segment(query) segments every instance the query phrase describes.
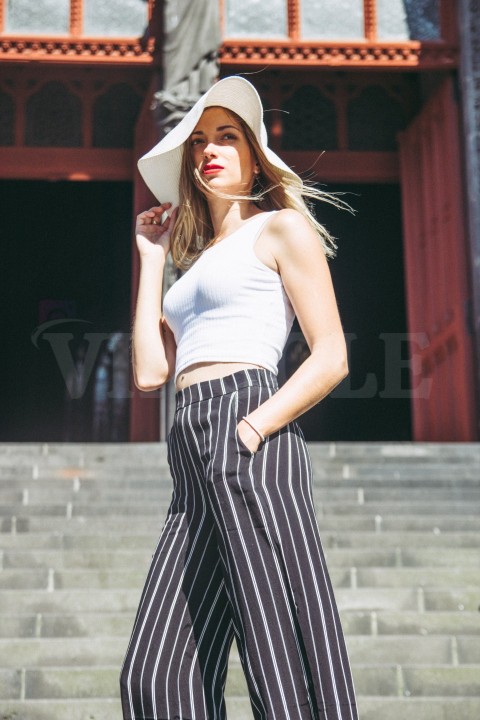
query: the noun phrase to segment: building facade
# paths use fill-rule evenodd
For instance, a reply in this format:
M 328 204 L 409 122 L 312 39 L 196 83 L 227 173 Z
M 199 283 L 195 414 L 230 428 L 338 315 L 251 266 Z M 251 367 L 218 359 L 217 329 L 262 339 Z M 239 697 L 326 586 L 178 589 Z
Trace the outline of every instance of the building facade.
M 301 421 L 310 440 L 479 440 L 480 291 L 480 247 L 478 213 L 479 161 L 479 13 L 473 0 L 317 0 L 274 0 L 267 5 L 254 0 L 215 0 L 204 5 L 219 16 L 221 33 L 218 55 L 220 75 L 246 74 L 262 95 L 271 147 L 303 176 L 342 196 L 355 209 L 355 216 L 320 203 L 315 212 L 337 239 L 338 251 L 331 268 L 349 350 L 350 376 Z M 129 0 L 41 0 L 32 11 L 28 0 L 0 0 L 0 189 L 3 209 L 2 234 L 8 265 L 3 285 L 7 340 L 3 357 L 8 415 L 0 439 L 157 440 L 167 432 L 172 389 L 149 394 L 137 392 L 128 373 L 128 347 L 138 271 L 136 252 L 131 237 L 133 215 L 153 202 L 136 171 L 135 161 L 159 137 L 158 114 L 151 110 L 165 81 L 165 37 L 176 22 L 200 23 L 187 15 L 188 2 Z M 283 382 L 308 352 L 300 327 L 295 324 L 278 372 Z

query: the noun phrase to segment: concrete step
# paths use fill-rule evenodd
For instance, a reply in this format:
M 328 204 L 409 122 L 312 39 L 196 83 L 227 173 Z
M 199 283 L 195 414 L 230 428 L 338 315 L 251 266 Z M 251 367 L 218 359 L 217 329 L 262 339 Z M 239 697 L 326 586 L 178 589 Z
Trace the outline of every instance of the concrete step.
M 44 699 L 49 698 L 56 699 L 69 698 L 73 699 L 104 698 L 116 698 L 119 690 L 119 676 L 120 670 L 118 665 L 112 666 L 88 667 L 51 667 L 18 669 L 0 668 L 0 699 Z M 247 694 L 247 689 L 242 669 L 238 662 L 231 662 L 229 666 L 228 679 L 225 693 L 227 697 Z
M 382 479 L 387 482 L 391 480 L 397 481 L 408 480 L 415 480 L 424 483 L 428 486 L 430 481 L 441 479 L 454 481 L 458 480 L 461 484 L 463 480 L 472 480 L 477 477 L 480 466 L 478 462 L 461 464 L 455 463 L 446 463 L 442 460 L 437 463 L 433 462 L 423 463 L 410 463 L 400 462 L 395 464 L 391 463 L 375 462 L 369 463 L 345 462 L 337 466 L 331 466 L 322 459 L 318 460 L 312 459 L 313 474 L 320 479 L 320 483 L 322 478 L 327 478 L 331 473 L 340 472 L 342 477 L 359 481 L 366 479 Z
M 479 569 L 479 553 L 473 548 L 455 548 L 443 547 L 440 554 L 435 547 L 418 548 L 380 547 L 375 548 L 327 547 L 325 553 L 330 567 L 427 567 L 464 568 Z M 149 549 L 127 550 L 69 550 L 57 549 L 25 550 L 5 549 L 2 553 L 2 566 L 4 570 L 18 568 L 47 568 L 57 570 L 78 568 L 112 570 L 147 569 L 154 549 L 154 541 Z
M 405 698 L 369 697 L 359 697 L 358 707 L 361 720 L 476 720 L 480 715 L 480 698 L 432 697 L 419 698 L 415 697 Z M 0 717 L 10 720 L 80 720 L 117 720 L 122 716 L 119 699 L 76 699 L 73 703 L 69 700 L 48 700 L 27 701 L 11 700 L 0 701 Z M 252 720 L 253 717 L 248 699 L 244 697 L 228 697 L 227 702 L 227 711 L 229 720 Z
M 434 459 L 466 461 L 478 462 L 478 442 L 415 442 L 411 441 L 347 442 L 309 442 L 310 453 L 314 457 L 320 457 L 332 460 L 339 458 L 355 458 L 356 462 L 382 460 L 386 462 L 393 460 L 405 462 L 411 460 L 428 462 Z M 81 443 L 71 442 L 43 443 L 27 442 L 17 443 L 1 442 L 0 453 L 4 464 L 11 458 L 22 457 L 26 462 L 34 458 L 48 458 L 51 462 L 57 457 L 82 458 L 90 460 L 100 459 L 111 461 L 124 457 L 142 460 L 145 456 L 160 457 L 165 454 L 166 442 L 128 443 Z
M 415 664 L 428 666 L 473 664 L 480 665 L 480 645 L 476 636 L 424 636 L 421 640 L 421 653 L 419 653 L 419 636 L 366 636 L 347 636 L 347 644 L 351 662 L 355 664 L 364 664 L 367 656 L 370 664 Z M 59 666 L 94 666 L 106 664 L 117 665 L 121 663 L 126 650 L 126 639 L 122 637 L 83 637 L 53 638 L 4 638 L 0 640 L 1 667 L 8 668 Z
M 362 720 L 472 720 L 480 715 L 480 625 L 478 621 L 480 566 L 478 547 L 480 536 L 480 444 L 381 443 L 320 443 L 309 445 L 315 472 L 314 495 L 321 534 L 347 639 Z M 118 676 L 148 565 L 172 495 L 164 443 L 132 445 L 60 443 L 0 446 L 0 580 L 2 611 L 0 622 L 0 717 L 21 720 L 119 720 Z M 252 720 L 243 675 L 233 652 L 228 683 L 229 720 Z
M 27 668 L 51 666 L 73 667 L 84 666 L 94 667 L 104 665 L 120 666 L 126 651 L 126 645 L 125 638 L 88 637 L 86 638 L 8 638 L 0 640 L 0 663 L 3 668 Z
M 442 693 L 452 696 L 475 697 L 478 693 L 479 666 L 454 667 L 446 665 L 439 665 L 433 668 L 415 665 L 395 665 L 352 665 L 355 687 L 358 695 L 435 697 Z M 0 668 L 0 699 L 55 699 L 70 698 L 80 699 L 117 697 L 119 681 L 119 666 L 111 666 L 66 668 L 60 667 L 26 668 L 18 669 Z M 248 694 L 242 668 L 238 662 L 230 662 L 225 697 L 236 697 Z
M 432 697 L 416 697 L 402 698 L 365 696 L 358 699 L 358 707 L 361 720 L 473 720 L 480 717 L 480 697 L 460 698 L 444 696 Z M 238 715 L 234 720 L 251 720 L 251 715 Z
M 18 518 L 40 516 L 67 517 L 116 516 L 123 516 L 128 508 L 129 513 L 138 517 L 156 517 L 165 515 L 168 503 L 162 507 L 160 503 L 131 503 L 127 506 L 113 506 L 108 503 L 102 503 L 86 504 L 82 502 L 73 501 L 59 504 L 24 505 L 20 504 L 0 506 L 0 516 L 7 517 L 14 516 Z M 326 515 L 342 516 L 366 516 L 371 518 L 373 523 L 375 516 L 395 513 L 399 515 L 417 515 L 428 516 L 445 514 L 447 503 L 420 501 L 413 503 L 399 502 L 395 503 L 383 502 L 358 503 L 329 501 L 324 497 L 320 499 L 316 495 L 315 500 L 317 514 L 320 518 Z M 471 517 L 477 521 L 475 526 L 478 530 L 478 518 L 480 513 L 480 503 L 472 502 L 459 502 L 451 500 L 448 504 L 448 513 L 462 517 Z
M 357 567 L 341 568 L 329 562 L 329 572 L 334 587 L 367 587 L 371 588 L 380 587 L 453 587 L 480 588 L 480 569 L 468 567 L 422 567 L 418 568 L 392 567 Z M 86 568 L 66 570 L 55 570 L 48 568 L 34 569 L 27 573 L 15 569 L 0 571 L 0 590 L 9 589 L 14 590 L 41 589 L 53 591 L 59 589 L 100 589 L 137 587 L 143 585 L 146 574 L 146 564 L 142 553 L 140 563 L 132 564 L 131 568 L 109 570 L 107 564 L 103 569 L 94 570 Z
M 360 516 L 316 516 L 324 543 L 331 537 L 336 537 L 341 544 L 369 544 L 378 545 L 379 533 L 383 533 L 382 544 L 401 546 L 405 544 L 430 543 L 432 533 L 437 536 L 434 541 L 437 545 L 447 545 L 465 547 L 478 545 L 478 538 L 480 519 L 475 516 L 459 516 L 431 515 L 427 516 L 393 515 L 387 513 L 382 515 Z M 49 531 L 53 536 L 58 535 L 97 535 L 103 533 L 104 537 L 111 535 L 118 537 L 123 531 L 127 534 L 124 528 L 124 515 L 111 515 L 104 517 L 67 517 L 68 507 L 63 517 L 30 516 L 26 517 L 22 515 L 0 518 L 0 544 L 9 542 L 7 536 L 12 534 L 17 537 L 29 533 L 42 533 Z M 145 517 L 130 516 L 128 522 L 128 534 L 147 534 L 152 537 L 159 533 L 166 515 L 166 510 L 158 509 L 158 514 Z
M 478 608 L 478 591 L 461 588 L 415 588 L 337 588 L 336 595 L 338 604 L 341 610 L 370 611 L 412 611 L 416 612 L 433 611 L 460 611 L 475 612 Z M 2 590 L 2 612 L 6 614 L 18 613 L 31 614 L 43 613 L 56 614 L 63 612 L 71 613 L 84 612 L 104 612 L 107 608 L 111 612 L 135 612 L 142 588 L 138 585 L 135 589 L 99 590 L 93 592 L 89 590 L 58 590 L 51 592 L 44 590 L 32 590 L 27 593 L 23 591 Z
M 461 610 L 457 608 L 456 610 L 419 612 L 415 611 L 372 611 L 368 612 L 343 610 L 341 614 L 342 624 L 346 635 L 422 635 L 480 635 L 480 625 L 478 612 Z
M 127 641 L 133 626 L 134 616 L 131 610 L 112 612 L 83 611 L 71 612 L 66 608 L 55 613 L 1 613 L 0 618 L 0 638 L 79 637 L 124 637 Z M 465 632 L 469 631 L 470 625 L 465 624 Z
M 51 499 L 55 497 L 55 504 L 63 506 L 67 503 L 83 506 L 95 503 L 101 506 L 108 504 L 116 509 L 137 504 L 140 494 L 144 504 L 154 503 L 168 506 L 172 495 L 172 483 L 164 480 L 147 488 L 131 487 L 113 489 L 110 482 L 100 481 L 95 488 L 83 486 L 77 489 L 63 486 L 56 488 L 50 486 L 54 483 L 46 481 L 35 481 L 20 483 L 21 487 L 15 488 L 8 479 L 9 487 L 0 493 L 0 502 L 7 508 L 20 508 L 49 507 Z M 414 487 L 400 488 L 383 485 L 379 488 L 372 488 L 358 485 L 349 487 L 315 486 L 314 495 L 319 502 L 337 503 L 342 502 L 347 504 L 364 505 L 388 501 L 393 508 L 399 502 L 403 504 L 429 501 L 438 505 L 444 502 L 447 507 L 451 502 L 480 502 L 480 489 L 466 487 Z
M 346 635 L 448 635 L 480 635 L 480 624 L 478 620 L 478 612 L 457 609 L 449 611 L 381 611 L 341 610 L 342 622 Z M 0 618 L 0 637 L 53 637 L 115 636 L 129 637 L 133 623 L 132 610 L 114 612 L 96 611 L 79 611 L 73 614 L 66 609 L 57 613 L 1 613 Z
M 2 590 L 2 613 L 9 614 L 15 613 L 26 614 L 36 614 L 40 613 L 55 614 L 68 613 L 103 612 L 107 609 L 111 613 L 126 612 L 135 612 L 141 593 L 141 586 L 134 589 L 100 590 L 94 592 L 87 590 L 59 590 L 52 592 L 41 590 L 32 590 L 27 593 L 11 590 Z

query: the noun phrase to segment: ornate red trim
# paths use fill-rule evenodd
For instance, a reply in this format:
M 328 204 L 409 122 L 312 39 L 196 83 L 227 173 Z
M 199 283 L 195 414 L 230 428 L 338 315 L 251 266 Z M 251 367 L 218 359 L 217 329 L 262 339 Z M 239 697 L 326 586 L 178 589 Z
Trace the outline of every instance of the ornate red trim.
M 364 26 L 365 38 L 369 41 L 375 41 L 377 36 L 377 21 L 376 0 L 364 0 Z
M 220 60 L 222 65 L 297 66 L 355 67 L 370 68 L 413 67 L 427 69 L 456 67 L 458 63 L 458 48 L 454 45 L 441 42 L 421 42 L 415 41 L 399 43 L 385 42 L 367 42 L 349 43 L 329 42 L 317 43 L 257 40 L 232 40 L 225 40 L 220 50 Z
M 70 34 L 73 36 L 81 35 L 83 27 L 83 0 L 70 0 Z
M 87 38 L 77 39 L 44 37 L 21 37 L 17 36 L 0 36 L 0 58 L 4 61 L 16 61 L 35 60 L 39 61 L 111 63 L 120 62 L 126 62 L 138 64 L 152 64 L 154 38 L 150 39 L 145 47 L 138 39 L 126 38 L 91 39 Z
M 300 12 L 298 0 L 287 0 L 288 24 L 288 34 L 290 39 L 296 41 L 300 36 Z

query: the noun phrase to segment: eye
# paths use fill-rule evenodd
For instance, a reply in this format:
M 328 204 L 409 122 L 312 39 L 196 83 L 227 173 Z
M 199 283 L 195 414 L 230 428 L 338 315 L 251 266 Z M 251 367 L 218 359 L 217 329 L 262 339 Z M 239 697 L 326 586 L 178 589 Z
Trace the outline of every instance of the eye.
M 226 140 L 234 140 L 236 139 L 236 135 L 232 133 L 226 133 L 223 135 L 223 139 Z
M 191 146 L 194 146 L 199 144 L 205 141 L 201 138 L 192 138 L 191 141 Z

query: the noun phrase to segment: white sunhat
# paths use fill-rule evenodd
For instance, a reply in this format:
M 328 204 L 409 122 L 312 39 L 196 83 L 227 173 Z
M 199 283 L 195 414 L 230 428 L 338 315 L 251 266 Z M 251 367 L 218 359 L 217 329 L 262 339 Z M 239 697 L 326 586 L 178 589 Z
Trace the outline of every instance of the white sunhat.
M 179 206 L 179 185 L 184 143 L 189 138 L 205 109 L 212 106 L 219 106 L 231 110 L 241 117 L 254 133 L 258 142 L 269 162 L 284 174 L 301 183 L 300 177 L 284 163 L 268 146 L 267 132 L 263 120 L 263 106 L 257 91 L 249 81 L 239 76 L 231 76 L 218 81 L 200 98 L 182 120 L 166 136 L 138 161 L 138 168 L 145 182 L 156 198 L 161 202 L 171 202 L 173 207 Z

